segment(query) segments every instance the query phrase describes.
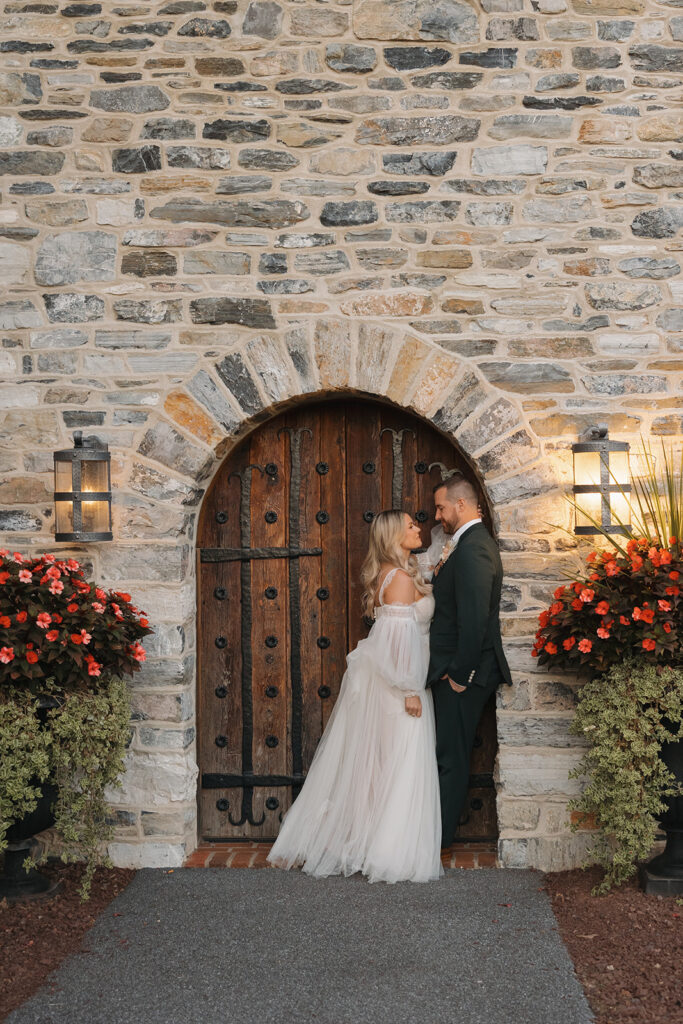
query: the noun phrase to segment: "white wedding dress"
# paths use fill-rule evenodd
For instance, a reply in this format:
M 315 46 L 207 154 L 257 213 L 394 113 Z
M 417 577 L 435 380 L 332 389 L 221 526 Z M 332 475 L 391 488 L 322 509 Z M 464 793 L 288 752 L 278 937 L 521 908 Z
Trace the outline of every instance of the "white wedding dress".
M 430 881 L 443 875 L 440 859 L 441 824 L 432 694 L 425 690 L 429 653 L 429 628 L 435 601 L 429 594 L 410 604 L 382 604 L 383 592 L 397 570 L 390 571 L 383 582 L 371 632 L 349 655 L 340 693 L 300 793 L 284 817 L 280 833 L 267 859 L 272 864 L 286 869 L 297 866 L 314 877 L 361 872 L 371 881 Z M 406 693 L 418 693 L 422 703 L 422 716 L 416 719 L 405 711 Z

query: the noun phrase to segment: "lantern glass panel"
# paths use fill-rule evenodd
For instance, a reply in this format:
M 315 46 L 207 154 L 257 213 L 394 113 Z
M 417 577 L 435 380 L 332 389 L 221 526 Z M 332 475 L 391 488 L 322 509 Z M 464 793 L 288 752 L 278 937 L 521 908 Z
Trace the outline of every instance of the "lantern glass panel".
M 609 463 L 610 477 L 610 483 L 617 484 L 624 486 L 628 485 L 630 481 L 629 464 L 629 457 L 627 451 L 616 451 L 610 453 Z
M 602 511 L 602 501 L 600 493 L 582 493 L 575 496 L 576 505 L 580 506 L 576 509 L 576 527 L 593 527 L 595 522 L 601 523 Z
M 626 526 L 630 525 L 630 520 L 631 510 L 628 495 L 617 492 L 612 492 L 610 496 L 611 515 L 610 517 L 613 525 L 622 525 Z
M 590 485 L 599 486 L 601 479 L 601 455 L 599 451 L 591 451 L 587 452 L 574 452 L 574 481 L 576 485 Z M 582 495 L 583 499 L 588 495 Z
M 104 500 L 98 501 L 83 501 L 81 506 L 82 510 L 82 530 L 86 533 L 97 533 L 106 532 L 110 530 L 109 519 L 109 506 L 108 501 Z
M 109 487 L 108 474 L 108 462 L 105 460 L 83 460 L 81 464 L 81 492 L 103 492 L 108 491 Z
M 74 529 L 73 522 L 73 506 L 71 501 L 58 501 L 55 502 L 56 512 L 56 517 L 55 532 L 59 534 L 66 533 L 73 533 Z
M 55 490 L 58 492 L 70 492 L 73 490 L 72 485 L 72 464 L 71 460 L 65 461 L 59 460 L 55 462 Z

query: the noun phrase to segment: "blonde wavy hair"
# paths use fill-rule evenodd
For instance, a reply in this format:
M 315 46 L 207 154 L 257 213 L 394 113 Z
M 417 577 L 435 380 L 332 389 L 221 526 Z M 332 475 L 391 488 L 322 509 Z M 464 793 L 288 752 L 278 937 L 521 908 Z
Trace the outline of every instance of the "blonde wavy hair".
M 425 582 L 421 575 L 415 555 L 407 555 L 401 544 L 406 529 L 405 518 L 406 513 L 401 510 L 386 510 L 377 514 L 371 523 L 368 552 L 361 568 L 361 582 L 364 588 L 362 599 L 363 613 L 372 619 L 375 606 L 380 574 L 384 565 L 388 564 L 402 569 L 410 576 L 417 591 L 424 596 L 432 591 L 431 584 Z

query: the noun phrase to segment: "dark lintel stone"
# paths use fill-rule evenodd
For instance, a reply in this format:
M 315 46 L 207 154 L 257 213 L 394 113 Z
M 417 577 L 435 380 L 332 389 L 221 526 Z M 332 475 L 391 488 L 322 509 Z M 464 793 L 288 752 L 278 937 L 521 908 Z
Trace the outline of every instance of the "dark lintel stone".
M 90 17 L 101 13 L 102 9 L 102 5 L 98 3 L 75 3 L 64 6 L 59 13 L 64 17 Z
M 231 33 L 231 28 L 228 22 L 223 20 L 215 21 L 204 18 L 193 18 L 178 30 L 178 35 L 182 37 L 202 37 L 222 39 L 227 38 Z
M 421 194 L 427 192 L 430 187 L 429 183 L 416 181 L 388 181 L 377 181 L 369 183 L 367 187 L 369 192 L 379 195 L 387 195 L 391 196 L 415 194 Z
M 407 47 L 388 47 L 384 49 L 384 57 L 387 64 L 396 70 L 412 70 L 442 65 L 448 62 L 453 56 L 451 52 L 443 48 L 438 47 L 430 48 L 422 46 L 409 46 Z
M 221 296 L 196 299 L 190 302 L 190 314 L 193 323 L 206 323 L 218 325 L 228 323 L 257 328 L 272 328 L 276 326 L 270 303 L 266 300 L 260 299 L 239 298 L 235 299 Z
M 535 109 L 552 109 L 573 110 L 578 109 L 584 106 L 594 106 L 602 103 L 604 101 L 597 97 L 575 96 L 564 96 L 546 97 L 524 96 L 522 101 L 524 107 Z
M 23 120 L 34 121 L 61 120 L 68 120 L 81 119 L 88 116 L 87 112 L 71 109 L 55 109 L 35 108 L 37 109 L 21 110 L 17 112 Z
M 261 410 L 263 405 L 254 382 L 248 369 L 238 353 L 234 353 L 225 357 L 221 362 L 216 364 L 216 369 L 228 390 L 233 394 L 244 411 L 249 414 L 253 414 Z M 271 304 L 266 300 L 253 300 L 269 308 Z
M 414 86 L 421 88 L 453 90 L 474 89 L 481 81 L 484 74 L 476 72 L 456 72 L 443 71 L 435 72 L 424 75 L 414 76 L 411 80 Z
M 123 73 L 111 72 L 102 72 L 100 75 L 100 79 L 107 84 L 118 84 L 133 81 L 140 81 L 142 78 L 142 73 L 138 72 Z
M 73 40 L 68 43 L 66 48 L 69 52 L 76 53 L 106 53 L 110 51 L 139 51 L 151 48 L 155 43 L 154 39 L 145 38 L 140 39 L 114 39 L 106 43 L 83 39 Z
M 290 226 L 306 219 L 311 215 L 304 203 L 285 200 L 257 200 L 232 202 L 220 201 L 206 203 L 194 198 L 170 200 L 165 206 L 152 209 L 150 217 L 175 222 L 193 222 L 216 223 L 237 227 L 281 228 Z
M 292 154 L 282 151 L 262 149 L 244 149 L 239 152 L 238 162 L 241 167 L 271 170 L 286 170 L 298 166 L 299 160 Z
M 334 80 L 297 78 L 278 82 L 275 87 L 278 92 L 290 95 L 298 95 L 314 93 L 319 93 L 336 92 L 349 89 L 351 86 Z
M 666 47 L 647 44 L 631 46 L 628 52 L 633 64 L 634 69 L 649 71 L 683 71 L 683 47 Z
M 65 159 L 65 154 L 60 152 L 26 151 L 17 151 L 13 152 L 0 152 L 0 175 L 49 175 L 58 174 L 62 169 Z
M 161 169 L 161 152 L 159 146 L 143 146 L 139 148 L 130 148 L 114 149 L 112 156 L 112 170 L 122 173 L 137 174 Z
M 53 43 L 30 43 L 23 41 L 12 40 L 0 42 L 0 52 L 15 52 L 19 53 L 40 52 L 50 51 L 54 49 Z
M 36 58 L 29 63 L 31 67 L 47 70 L 52 70 L 73 69 L 79 66 L 79 61 L 62 60 L 43 58 Z
M 238 93 L 253 92 L 263 92 L 267 91 L 267 87 L 258 83 L 242 81 L 236 82 L 224 82 L 214 83 L 214 89 L 222 91 Z
M 167 35 L 173 25 L 172 21 L 155 21 L 157 22 L 136 23 L 125 25 L 118 28 L 118 34 L 145 34 L 160 37 Z
M 372 223 L 378 221 L 378 212 L 375 203 L 371 201 L 351 201 L 349 202 L 329 202 L 324 204 L 320 219 L 322 226 L 357 225 Z
M 477 52 L 467 51 L 459 53 L 459 63 L 490 68 L 512 68 L 516 66 L 518 52 L 516 48 L 490 48 L 485 51 Z
M 35 181 L 37 182 L 20 182 L 10 185 L 9 193 L 17 195 L 40 195 L 53 194 L 55 190 L 54 186 L 47 182 Z
M 457 155 L 455 151 L 445 151 L 443 152 L 424 152 L 383 154 L 383 169 L 389 173 L 411 175 L 420 174 L 427 174 L 431 176 L 440 176 L 448 172 L 453 166 Z
M 235 120 L 221 119 L 205 124 L 202 134 L 202 138 L 211 139 L 228 140 L 234 143 L 251 142 L 260 139 L 266 140 L 271 135 L 271 127 L 267 120 L 262 119 L 257 121 Z

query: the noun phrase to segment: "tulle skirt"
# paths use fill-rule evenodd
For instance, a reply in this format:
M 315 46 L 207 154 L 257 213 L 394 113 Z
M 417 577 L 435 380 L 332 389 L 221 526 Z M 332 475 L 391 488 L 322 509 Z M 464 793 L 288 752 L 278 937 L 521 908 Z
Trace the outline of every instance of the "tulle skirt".
M 363 652 L 364 640 L 349 656 L 340 694 L 315 755 L 302 790 L 283 819 L 281 831 L 267 859 L 274 865 L 286 869 L 297 866 L 314 877 L 361 872 L 372 882 L 427 881 L 438 879 L 443 873 L 440 860 L 441 826 L 433 702 L 430 690 L 421 692 L 422 714 L 418 719 L 405 713 L 405 694 L 382 675 L 374 659 Z

